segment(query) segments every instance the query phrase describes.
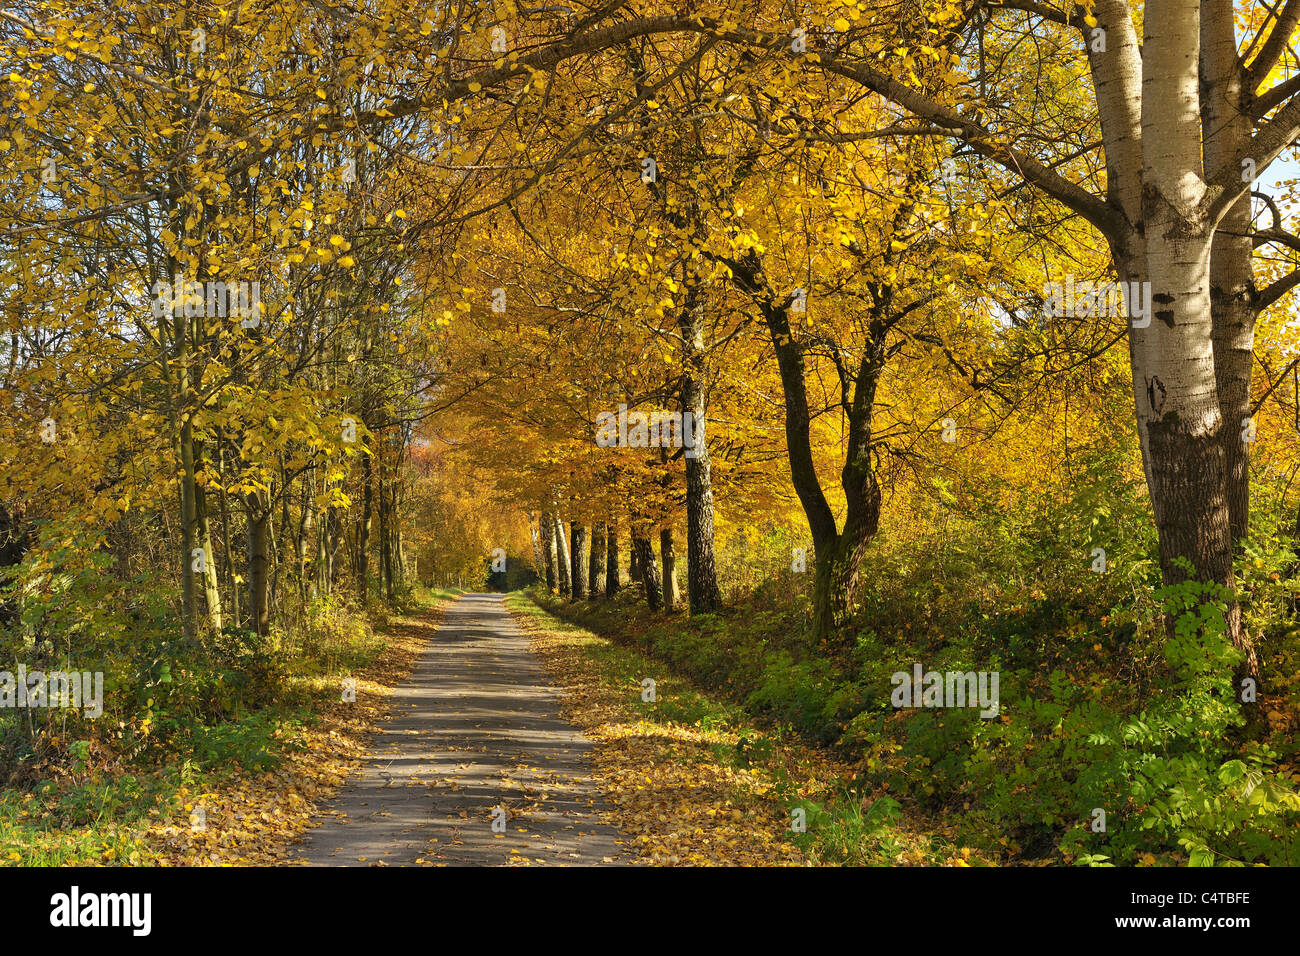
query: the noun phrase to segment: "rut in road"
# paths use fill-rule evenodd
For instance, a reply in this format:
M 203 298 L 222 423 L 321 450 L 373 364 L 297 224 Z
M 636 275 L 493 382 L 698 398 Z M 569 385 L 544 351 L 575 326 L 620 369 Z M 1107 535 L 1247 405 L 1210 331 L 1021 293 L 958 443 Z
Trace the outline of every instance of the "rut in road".
M 416 860 L 453 865 L 502 865 L 512 863 L 579 865 L 630 863 L 618 829 L 600 822 L 598 813 L 606 807 L 590 776 L 592 742 L 559 715 L 559 690 L 550 685 L 525 636 L 503 605 L 501 594 L 468 594 L 453 603 L 421 653 L 411 678 L 393 692 L 393 718 L 378 729 L 372 755 L 361 772 L 324 807 L 325 822 L 302 837 L 301 861 L 310 865 L 416 865 Z M 492 832 L 493 810 L 502 806 L 508 814 L 504 835 Z

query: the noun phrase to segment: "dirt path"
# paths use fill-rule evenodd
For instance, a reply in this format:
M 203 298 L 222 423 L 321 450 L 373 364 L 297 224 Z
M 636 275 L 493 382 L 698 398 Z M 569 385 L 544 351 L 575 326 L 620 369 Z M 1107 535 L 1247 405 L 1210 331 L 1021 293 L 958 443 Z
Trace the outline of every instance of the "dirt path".
M 591 742 L 559 716 L 559 690 L 549 685 L 524 633 L 515 624 L 498 595 L 470 593 L 451 606 L 423 652 L 409 681 L 393 692 L 393 719 L 379 728 L 371 759 L 325 808 L 321 825 L 304 835 L 300 857 L 308 865 L 587 865 L 631 862 L 620 846 L 621 832 L 597 819 L 605 804 L 589 778 Z M 505 833 L 493 832 L 494 809 L 505 808 Z

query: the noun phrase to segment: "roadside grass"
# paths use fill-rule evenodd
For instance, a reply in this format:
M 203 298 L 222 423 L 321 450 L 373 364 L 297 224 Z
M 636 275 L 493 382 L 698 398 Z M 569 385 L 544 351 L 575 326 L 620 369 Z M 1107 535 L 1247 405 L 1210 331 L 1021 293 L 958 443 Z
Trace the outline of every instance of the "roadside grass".
M 540 607 L 529 592 L 513 592 L 505 603 L 529 632 L 534 648 L 551 676 L 565 690 L 564 714 L 596 741 L 596 779 L 614 808 L 610 820 L 630 835 L 641 858 L 655 865 L 977 865 L 986 861 L 945 834 L 916 828 L 906 817 L 902 806 L 885 791 L 864 789 L 854 768 L 782 726 L 761 726 L 737 704 L 706 693 L 653 658 L 570 623 Z
M 330 797 L 368 753 L 369 735 L 386 716 L 388 691 L 408 675 L 440 608 L 460 593 L 459 589 L 423 590 L 401 615 L 372 614 L 379 628 L 364 626 L 305 634 L 284 650 L 292 652 L 272 698 L 214 726 L 195 721 L 167 728 L 173 735 L 168 759 L 142 760 L 84 740 L 64 745 L 75 759 L 39 765 L 34 785 L 0 791 L 0 865 L 22 866 L 121 865 L 230 865 L 283 863 L 292 859 L 291 843 L 311 822 L 316 805 Z M 341 688 L 344 678 L 355 679 L 356 702 L 343 702 Z

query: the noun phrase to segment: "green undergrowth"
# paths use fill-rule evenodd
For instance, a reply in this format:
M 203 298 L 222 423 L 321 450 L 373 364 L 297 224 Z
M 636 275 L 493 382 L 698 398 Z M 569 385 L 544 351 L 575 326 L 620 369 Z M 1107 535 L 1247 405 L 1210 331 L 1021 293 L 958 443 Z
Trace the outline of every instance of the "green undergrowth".
M 803 833 L 787 833 L 811 864 L 882 866 L 895 864 L 906 851 L 915 863 L 938 863 L 952 860 L 956 847 L 949 836 L 935 833 L 918 836 L 917 828 L 905 819 L 902 804 L 886 794 L 871 794 L 851 771 L 825 754 L 816 762 L 799 759 L 808 754 L 807 742 L 789 726 L 764 725 L 735 700 L 703 688 L 680 674 L 663 675 L 663 661 L 635 647 L 599 636 L 567 620 L 574 610 L 534 592 L 514 592 L 505 599 L 509 609 L 549 629 L 564 629 L 585 636 L 579 647 L 585 660 L 606 686 L 638 686 L 647 673 L 657 673 L 654 704 L 631 698 L 625 706 L 638 720 L 665 726 L 680 725 L 728 738 L 728 742 L 711 744 L 712 757 L 719 763 L 734 769 L 760 773 L 771 782 L 771 795 L 785 807 L 802 812 Z M 807 798 L 811 789 L 817 799 Z M 819 773 L 823 779 L 808 779 Z
M 1300 753 L 1295 732 L 1300 706 L 1300 642 L 1289 596 L 1300 591 L 1294 555 L 1286 538 L 1264 522 L 1247 548 L 1238 585 L 1246 623 L 1263 660 L 1260 678 L 1247 683 L 1225 627 L 1226 592 L 1195 582 L 1163 588 L 1135 505 L 1121 494 L 1082 490 L 1090 508 L 1126 530 L 1128 547 L 1111 544 L 1104 574 L 1092 568 L 1094 542 L 1114 537 L 1075 516 L 1088 511 L 1076 501 L 1048 502 L 1027 517 L 1011 518 L 973 504 L 974 517 L 936 519 L 933 548 L 876 543 L 871 574 L 850 622 L 827 642 L 810 636 L 807 581 L 786 571 L 758 585 L 750 595 L 714 614 L 651 613 L 638 586 L 624 588 L 615 599 L 574 602 L 536 591 L 535 600 L 548 610 L 667 666 L 774 732 L 796 734 L 810 745 L 829 745 L 855 768 L 854 793 L 889 793 L 899 806 L 869 810 L 846 834 L 901 814 L 954 830 L 958 842 L 1002 863 L 1108 865 L 1300 865 Z M 896 707 L 894 674 L 922 671 L 998 674 L 1000 686 L 996 714 L 982 715 L 980 707 Z
M 454 596 L 459 590 L 417 590 L 392 612 L 373 606 L 365 616 L 337 601 L 316 601 L 297 609 L 296 616 L 264 637 L 234 627 L 192 643 L 184 642 L 160 606 L 141 601 L 127 608 L 127 622 L 78 656 L 77 669 L 104 673 L 103 716 L 65 709 L 0 709 L 0 865 L 145 865 L 160 862 L 145 835 L 152 823 L 176 816 L 189 794 L 220 789 L 234 780 L 277 768 L 288 753 L 300 747 L 301 730 L 338 697 L 338 679 L 366 667 L 383 654 L 387 645 L 382 629 L 392 613 L 411 613 Z M 47 648 L 38 650 L 20 633 L 5 636 L 6 657 L 25 661 L 29 670 L 68 667 Z

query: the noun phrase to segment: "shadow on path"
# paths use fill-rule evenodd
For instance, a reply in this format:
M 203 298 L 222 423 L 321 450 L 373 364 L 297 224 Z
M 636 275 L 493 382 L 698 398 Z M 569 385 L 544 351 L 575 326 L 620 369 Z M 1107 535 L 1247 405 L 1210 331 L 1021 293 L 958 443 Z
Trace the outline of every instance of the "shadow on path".
M 324 809 L 325 823 L 304 835 L 299 858 L 309 865 L 416 865 L 416 860 L 453 865 L 502 865 L 510 862 L 555 865 L 628 863 L 618 829 L 597 821 L 604 802 L 589 777 L 592 742 L 559 716 L 559 690 L 550 686 L 523 633 L 495 594 L 469 594 L 454 602 L 422 652 L 410 680 L 392 692 L 393 718 L 378 729 L 372 755 L 360 776 L 350 781 Z M 506 810 L 505 833 L 492 832 L 494 809 Z

